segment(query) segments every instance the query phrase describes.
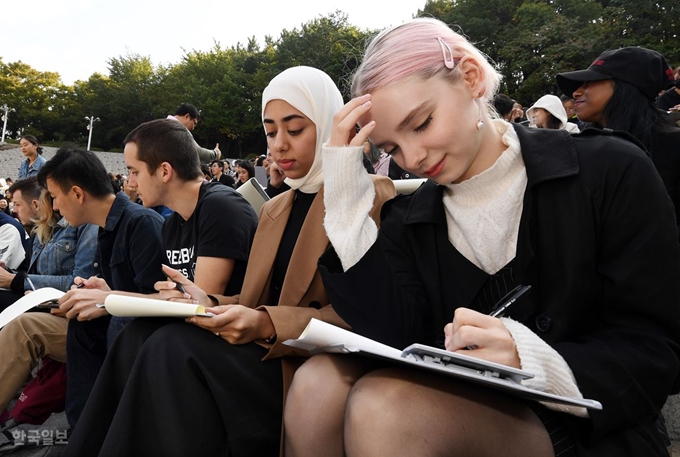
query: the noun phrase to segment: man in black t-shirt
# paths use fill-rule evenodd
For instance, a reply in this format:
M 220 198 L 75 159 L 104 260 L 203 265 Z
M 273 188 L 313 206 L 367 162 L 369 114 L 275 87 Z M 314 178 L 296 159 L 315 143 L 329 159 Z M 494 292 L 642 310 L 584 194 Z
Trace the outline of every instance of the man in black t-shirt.
M 190 134 L 177 123 L 167 120 L 157 120 L 141 124 L 126 137 L 124 153 L 130 180 L 146 207 L 164 205 L 175 211 L 165 222 L 162 232 L 163 245 L 169 266 L 178 270 L 209 293 L 232 295 L 240 293 L 248 258 L 257 223 L 257 217 L 251 205 L 231 188 L 217 183 L 204 183 Z

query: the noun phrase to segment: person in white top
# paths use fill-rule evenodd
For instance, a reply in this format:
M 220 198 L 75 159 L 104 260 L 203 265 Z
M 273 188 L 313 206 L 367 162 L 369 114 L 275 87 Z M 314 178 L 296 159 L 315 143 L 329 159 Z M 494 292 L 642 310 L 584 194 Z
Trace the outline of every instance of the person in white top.
M 561 101 L 557 96 L 551 95 L 545 95 L 538 100 L 527 111 L 527 115 L 531 122 L 531 125 L 538 128 L 563 129 L 571 133 L 579 133 L 580 131 L 577 125 L 569 122 L 566 111 Z

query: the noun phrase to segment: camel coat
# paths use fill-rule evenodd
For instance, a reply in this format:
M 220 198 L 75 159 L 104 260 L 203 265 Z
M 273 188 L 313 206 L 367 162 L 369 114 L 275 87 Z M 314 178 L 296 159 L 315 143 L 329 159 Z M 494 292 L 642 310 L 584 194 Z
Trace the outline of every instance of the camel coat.
M 267 202 L 261 210 L 259 222 L 252 246 L 241 294 L 231 297 L 211 295 L 220 305 L 239 304 L 268 312 L 276 331 L 276 340 L 271 344 L 261 340 L 256 342 L 269 350 L 263 360 L 286 356 L 282 361 L 284 398 L 296 370 L 309 354 L 304 351 L 284 345 L 285 340 L 298 338 L 311 319 L 315 318 L 345 328 L 350 328 L 335 312 L 325 291 L 317 265 L 318 259 L 330 245 L 323 226 L 324 211 L 323 186 L 315 198 L 304 221 L 292 254 L 281 292 L 278 306 L 268 306 L 271 277 L 275 258 L 290 215 L 295 195 L 295 191 L 287 191 Z M 372 175 L 376 193 L 370 216 L 379 224 L 382 204 L 395 196 L 395 189 L 391 179 Z

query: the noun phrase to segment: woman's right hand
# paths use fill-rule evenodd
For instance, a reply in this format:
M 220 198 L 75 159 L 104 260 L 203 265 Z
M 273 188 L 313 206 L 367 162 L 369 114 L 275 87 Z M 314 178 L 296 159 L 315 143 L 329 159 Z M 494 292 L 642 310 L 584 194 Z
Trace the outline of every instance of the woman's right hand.
M 275 188 L 280 188 L 284 181 L 285 177 L 284 173 L 278 166 L 276 162 L 272 161 L 270 168 L 270 185 Z
M 332 133 L 327 143 L 327 147 L 362 146 L 375 127 L 375 121 L 372 121 L 362 127 L 358 133 L 355 133 L 356 126 L 359 120 L 369 112 L 372 104 L 370 94 L 367 94 L 353 99 L 346 104 L 334 115 Z

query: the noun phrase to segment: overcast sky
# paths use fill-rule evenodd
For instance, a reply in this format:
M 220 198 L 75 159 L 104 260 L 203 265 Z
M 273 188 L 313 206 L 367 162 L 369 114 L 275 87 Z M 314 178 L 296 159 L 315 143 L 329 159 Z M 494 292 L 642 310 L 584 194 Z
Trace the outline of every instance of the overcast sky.
M 283 29 L 292 29 L 315 18 L 340 10 L 347 14 L 351 24 L 363 29 L 380 29 L 406 21 L 425 5 L 425 0 L 378 1 L 374 0 L 307 0 L 285 1 L 258 0 L 49 0 L 2 1 L 2 36 L 0 40 L 0 56 L 6 64 L 20 60 L 41 71 L 55 71 L 60 73 L 63 82 L 70 84 L 76 80 L 86 80 L 94 72 L 107 73 L 106 59 L 132 53 L 150 56 L 154 64 L 178 63 L 185 52 L 193 50 L 206 51 L 212 48 L 216 41 L 225 49 L 239 42 L 246 44 L 249 37 L 255 36 L 263 46 L 265 34 L 277 38 Z

